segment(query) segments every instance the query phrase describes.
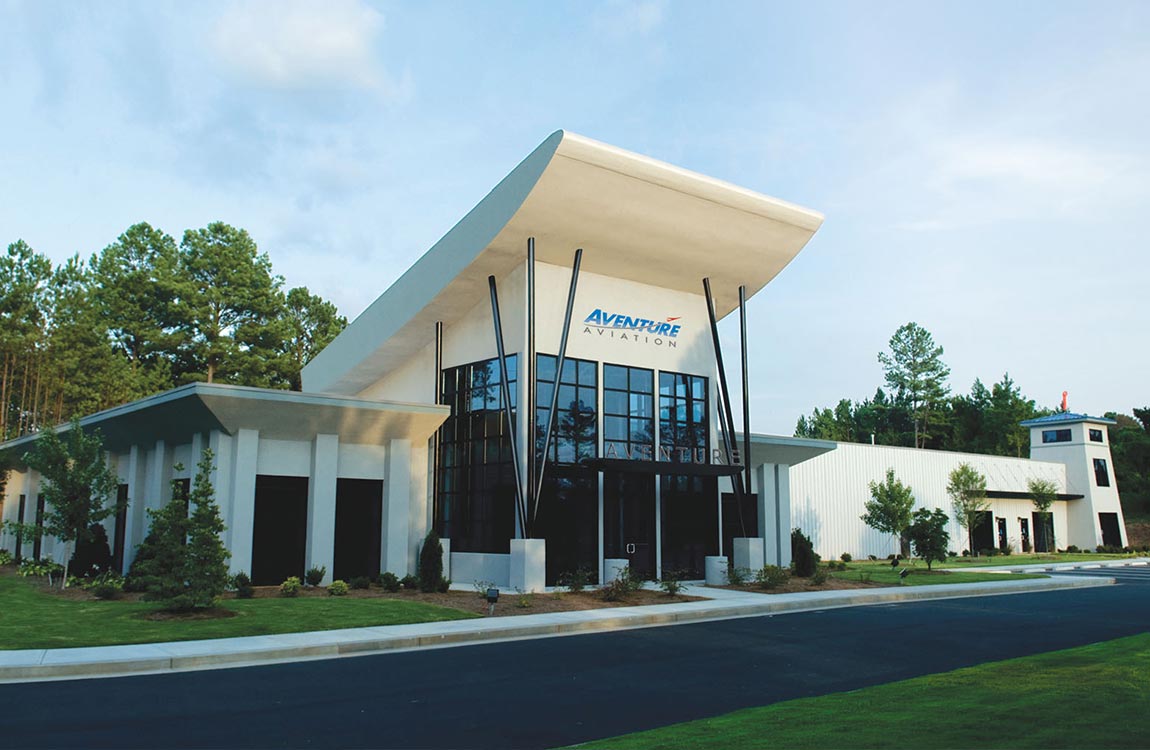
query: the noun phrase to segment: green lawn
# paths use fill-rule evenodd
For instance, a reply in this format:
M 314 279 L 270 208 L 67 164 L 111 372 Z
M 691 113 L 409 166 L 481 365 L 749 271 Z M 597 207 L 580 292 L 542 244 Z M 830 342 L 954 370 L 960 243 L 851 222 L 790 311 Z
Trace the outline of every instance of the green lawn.
M 1073 562 L 1086 562 L 1133 558 L 1143 556 L 1139 553 L 1133 554 L 1068 553 L 1038 554 L 1033 553 L 1025 554 L 1016 553 L 1011 555 L 981 556 L 976 558 L 966 557 L 950 558 L 944 563 L 938 563 L 943 567 L 951 568 L 975 566 L 995 566 L 1032 565 Z
M 1146 748 L 1150 737 L 1150 711 L 1145 710 L 1145 697 L 1150 688 L 1150 633 L 1088 646 L 983 665 L 850 692 L 792 701 L 587 744 L 582 747 L 621 749 L 686 748 L 890 748 L 923 750 L 942 748 Z
M 74 601 L 37 591 L 24 579 L 4 575 L 0 579 L 0 649 L 59 648 L 205 639 L 463 619 L 477 616 L 458 610 L 414 602 L 386 599 L 356 599 L 345 597 L 233 600 L 225 601 L 222 605 L 238 614 L 227 619 L 149 621 L 142 617 L 158 608 L 153 604 L 122 601 Z
M 1017 580 L 1049 577 L 1042 574 L 1016 574 L 973 572 L 934 569 L 928 572 L 924 564 L 910 569 L 910 574 L 904 579 L 900 579 L 899 573 L 901 568 L 893 568 L 887 563 L 883 564 L 867 563 L 849 563 L 846 571 L 830 573 L 832 577 L 845 580 L 868 580 L 874 583 L 889 585 L 908 585 L 913 586 L 986 582 L 998 582 L 1006 580 Z

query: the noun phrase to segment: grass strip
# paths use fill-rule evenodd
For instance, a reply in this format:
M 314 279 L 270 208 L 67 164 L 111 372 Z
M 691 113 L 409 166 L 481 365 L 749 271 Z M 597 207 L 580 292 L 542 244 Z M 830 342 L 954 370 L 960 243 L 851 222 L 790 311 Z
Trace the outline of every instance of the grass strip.
M 1150 730 L 1150 713 L 1144 705 L 1150 686 L 1150 633 L 1086 646 L 1014 659 L 847 692 L 785 702 L 580 745 L 587 748 L 638 749 L 672 748 L 737 750 L 743 748 L 891 748 L 925 750 L 936 748 L 1146 748 Z
M 274 634 L 464 619 L 477 616 L 460 610 L 428 604 L 390 599 L 316 598 L 234 600 L 223 601 L 221 606 L 236 613 L 234 617 L 200 620 L 147 620 L 146 615 L 159 609 L 155 604 L 123 601 L 75 601 L 38 591 L 22 578 L 5 576 L 0 578 L 0 649 L 60 648 L 133 644 Z

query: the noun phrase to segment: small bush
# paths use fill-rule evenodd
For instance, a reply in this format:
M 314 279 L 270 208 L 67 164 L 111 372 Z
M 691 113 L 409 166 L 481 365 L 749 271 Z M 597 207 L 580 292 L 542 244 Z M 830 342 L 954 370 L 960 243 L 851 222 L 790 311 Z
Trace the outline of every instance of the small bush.
M 517 595 L 515 607 L 522 609 L 531 608 L 531 596 L 521 588 L 516 588 L 515 590 Z
M 1092 554 L 1092 550 L 1088 549 L 1082 549 L 1080 552 L 1083 554 Z
M 241 571 L 233 575 L 231 579 L 231 585 L 235 591 L 237 599 L 249 599 L 253 597 L 254 591 L 250 578 L 246 573 Z
M 366 576 L 357 576 L 350 580 L 349 585 L 351 589 L 366 590 L 370 588 L 371 584 L 370 578 Z
M 989 557 L 993 557 L 997 556 L 998 552 L 997 548 L 990 548 L 982 549 L 978 552 L 980 556 Z
M 319 586 L 326 574 L 326 566 L 309 568 L 305 573 L 304 578 L 308 586 L 315 587 Z
M 1081 549 L 1075 545 L 1069 545 L 1065 550 L 1066 553 L 1079 553 Z
M 14 558 L 11 552 L 6 549 L 0 549 L 0 566 L 6 566 L 12 564 Z
M 349 590 L 349 586 L 346 582 L 336 579 L 328 587 L 327 591 L 330 596 L 345 596 Z
M 670 596 L 674 597 L 679 595 L 687 588 L 682 579 L 685 576 L 680 572 L 677 571 L 665 573 L 660 583 L 661 588 Z
M 971 552 L 967 549 L 963 549 L 961 553 L 962 558 L 963 557 L 969 557 Z
M 599 589 L 600 596 L 604 601 L 613 602 L 625 600 L 633 591 L 627 583 L 623 576 L 621 576 L 608 582 Z
M 821 586 L 827 582 L 829 574 L 826 567 L 818 567 L 811 577 L 811 584 L 815 586 Z
M 814 552 L 811 540 L 799 529 L 792 529 L 791 542 L 793 566 L 796 576 L 805 578 L 813 575 L 820 561 L 819 555 Z
M 439 583 L 436 588 L 437 593 L 448 593 L 452 582 L 451 579 L 446 578 L 441 576 Z
M 953 558 L 958 557 L 958 553 L 952 550 L 947 552 L 948 559 L 949 558 Z
M 401 579 L 401 584 L 404 589 L 411 590 L 418 588 L 419 584 L 419 580 L 413 575 L 408 574 Z
M 400 579 L 393 573 L 389 571 L 380 574 L 379 579 L 379 584 L 385 591 L 394 593 L 399 591 L 402 586 Z
M 118 599 L 122 594 L 123 590 L 123 580 L 120 575 L 112 571 L 107 571 L 90 580 L 83 588 L 94 595 L 97 599 L 104 600 Z
M 785 583 L 789 579 L 789 574 L 787 570 L 775 565 L 766 565 L 755 573 L 755 581 L 757 585 L 764 589 L 773 589 Z
M 828 561 L 826 568 L 830 571 L 845 571 L 847 568 L 846 562 L 836 561 Z
M 295 576 L 291 576 L 281 583 L 280 590 L 280 596 L 291 598 L 297 597 L 302 584 L 301 580 Z
M 878 558 L 874 555 L 870 554 L 866 557 L 871 561 L 877 561 Z
M 586 568 L 582 567 L 562 574 L 559 578 L 559 585 L 565 587 L 570 593 L 577 593 L 584 590 L 592 581 L 592 572 Z
M 434 592 L 440 588 L 443 577 L 443 567 L 442 563 L 443 551 L 437 532 L 433 530 L 428 533 L 420 550 L 418 575 L 419 579 L 419 587 L 422 592 L 427 593 Z
M 840 557 L 841 561 L 845 563 L 849 563 L 853 560 L 852 555 L 844 552 Z
M 728 570 L 728 584 L 731 586 L 746 586 L 752 576 L 752 571 L 747 568 L 739 568 L 731 564 Z

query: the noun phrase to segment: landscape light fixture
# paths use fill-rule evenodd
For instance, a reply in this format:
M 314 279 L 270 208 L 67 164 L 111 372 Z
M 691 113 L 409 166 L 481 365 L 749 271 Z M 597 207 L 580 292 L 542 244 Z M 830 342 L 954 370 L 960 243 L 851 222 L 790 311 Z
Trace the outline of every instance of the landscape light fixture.
M 493 587 L 486 590 L 486 598 L 489 605 L 489 615 L 493 615 L 495 607 L 499 597 L 499 592 L 498 588 Z

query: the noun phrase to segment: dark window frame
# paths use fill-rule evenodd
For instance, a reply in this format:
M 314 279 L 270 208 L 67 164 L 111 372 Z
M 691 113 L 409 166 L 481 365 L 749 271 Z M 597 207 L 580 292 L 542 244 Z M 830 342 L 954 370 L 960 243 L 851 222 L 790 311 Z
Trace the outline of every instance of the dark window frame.
M 1091 442 L 1104 443 L 1103 433 L 1101 429 L 1093 428 L 1089 428 L 1089 439 Z
M 1066 442 L 1071 442 L 1072 438 L 1071 430 L 1068 428 L 1061 429 L 1043 430 L 1042 435 L 1042 440 L 1043 444 L 1061 443 Z
M 1106 459 L 1094 458 L 1093 463 L 1096 485 L 1099 487 L 1107 487 L 1111 486 Z

